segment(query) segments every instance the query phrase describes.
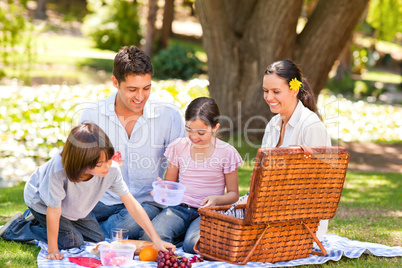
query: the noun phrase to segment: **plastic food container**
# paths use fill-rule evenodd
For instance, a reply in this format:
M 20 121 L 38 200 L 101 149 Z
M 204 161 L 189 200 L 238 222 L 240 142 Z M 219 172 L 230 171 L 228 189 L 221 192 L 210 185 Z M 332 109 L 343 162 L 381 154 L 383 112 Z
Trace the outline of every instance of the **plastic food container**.
M 112 243 L 110 244 L 101 244 L 99 247 L 101 261 L 103 266 L 107 266 L 118 267 L 124 265 L 134 259 L 134 253 L 136 249 L 136 246 L 132 244 Z
M 182 201 L 186 187 L 183 184 L 175 182 L 169 181 L 154 181 L 152 185 L 153 187 L 153 197 L 156 202 L 162 205 L 171 206 L 179 205 Z

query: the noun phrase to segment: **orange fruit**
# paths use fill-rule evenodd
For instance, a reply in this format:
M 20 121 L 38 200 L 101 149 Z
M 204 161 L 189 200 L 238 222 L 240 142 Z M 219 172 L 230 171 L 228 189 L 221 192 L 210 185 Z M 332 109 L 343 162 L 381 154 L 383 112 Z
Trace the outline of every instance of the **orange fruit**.
M 139 258 L 140 261 L 151 261 L 155 262 L 158 256 L 158 250 L 152 247 L 145 247 L 140 251 Z

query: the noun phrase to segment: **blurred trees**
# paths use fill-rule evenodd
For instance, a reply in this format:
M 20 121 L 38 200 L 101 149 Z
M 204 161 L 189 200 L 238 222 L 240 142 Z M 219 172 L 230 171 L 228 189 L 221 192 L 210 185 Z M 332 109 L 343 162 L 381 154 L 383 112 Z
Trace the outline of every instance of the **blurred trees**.
M 301 68 L 317 96 L 327 81 L 328 74 L 343 48 L 350 39 L 357 23 L 369 0 L 321 0 L 316 2 L 302 29 L 297 29 L 303 4 L 303 0 L 230 0 L 215 1 L 211 0 L 196 0 L 195 4 L 203 30 L 203 40 L 204 48 L 208 56 L 208 70 L 211 96 L 215 98 L 221 108 L 221 113 L 231 118 L 234 129 L 242 128 L 246 125 L 262 129 L 266 123 L 269 110 L 262 97 L 262 81 L 265 68 L 274 61 L 289 58 L 294 60 Z
M 0 79 L 5 76 L 24 78 L 31 67 L 34 61 L 33 51 L 34 47 L 33 26 L 30 21 L 26 20 L 24 16 L 26 1 L 24 0 L 16 0 L 12 1 L 0 1 L 0 51 L 1 55 L 0 68 Z
M 145 47 L 144 51 L 148 56 L 152 56 L 153 54 L 153 49 L 155 34 L 155 25 L 157 13 L 158 9 L 157 0 L 149 0 L 148 3 L 148 13 L 146 29 L 145 42 Z
M 138 2 L 131 0 L 122 1 L 118 0 L 87 0 L 87 8 L 91 13 L 84 18 L 83 28 L 83 32 L 87 35 L 93 38 L 99 48 L 117 51 L 123 46 L 135 44 L 139 44 L 142 37 L 140 31 L 139 17 L 137 8 Z
M 159 49 L 163 49 L 167 47 L 169 38 L 172 30 L 172 25 L 174 14 L 174 0 L 165 0 L 163 16 L 163 23 L 160 37 L 158 43 L 158 47 Z
M 163 23 L 161 31 L 158 33 L 155 27 L 156 16 L 159 8 L 158 5 L 158 0 L 148 0 L 148 13 L 146 29 L 145 42 L 145 52 L 151 57 L 153 56 L 154 52 L 156 52 L 167 47 L 169 38 L 170 36 L 174 13 L 174 0 L 164 0 L 163 17 Z
M 376 31 L 376 38 L 382 40 L 391 41 L 395 38 L 395 34 L 402 31 L 402 0 L 371 0 L 369 9 L 367 17 L 367 21 Z
M 47 17 L 46 12 L 46 8 L 47 0 L 37 0 L 37 8 L 35 12 L 35 17 L 39 19 L 46 19 Z

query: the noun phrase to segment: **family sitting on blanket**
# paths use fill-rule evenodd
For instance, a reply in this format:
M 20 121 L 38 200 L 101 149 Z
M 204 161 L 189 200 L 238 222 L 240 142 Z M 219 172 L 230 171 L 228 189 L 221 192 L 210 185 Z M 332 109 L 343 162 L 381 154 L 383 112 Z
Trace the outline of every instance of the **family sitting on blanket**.
M 58 249 L 82 245 L 83 239 L 96 242 L 110 236 L 111 227 L 129 229 L 129 239 L 151 239 L 161 251 L 173 246 L 170 242 L 180 246 L 184 239 L 183 250 L 193 253 L 193 244 L 198 240 L 200 219 L 197 211 L 198 207 L 232 204 L 239 198 L 237 169 L 242 162 L 240 155 L 233 147 L 217 138 L 215 134 L 219 127 L 219 109 L 213 99 L 204 97 L 193 100 L 186 110 L 184 126 L 180 113 L 175 106 L 150 98 L 153 69 L 149 57 L 135 46 L 121 48 L 114 61 L 112 81 L 117 90 L 114 94 L 87 107 L 82 114 L 77 127 L 73 129 L 60 155 L 55 156 L 35 172 L 27 183 L 24 192 L 25 200 L 29 208 L 23 215 L 17 213 L 0 231 L 4 239 L 20 241 L 41 240 L 49 244 L 49 259 L 62 259 Z M 318 116 L 313 93 L 298 67 L 290 59 L 273 63 L 265 72 L 263 83 L 264 97 L 272 112 L 278 114 L 267 124 L 262 147 L 285 147 L 291 145 L 330 146 L 330 139 Z M 187 186 L 183 203 L 177 206 L 164 208 L 154 202 L 151 195 L 152 183 L 159 177 L 173 181 L 179 181 Z M 92 139 L 83 139 L 75 132 L 86 128 L 94 130 Z M 112 152 L 120 152 L 122 161 L 121 166 L 111 161 Z M 97 154 L 84 155 L 77 150 L 97 151 Z M 327 225 L 321 224 L 319 230 L 324 235 Z M 89 148 L 85 144 L 92 141 L 96 145 Z M 73 162 L 77 169 L 68 165 L 69 161 Z M 64 225 L 71 233 L 65 232 Z

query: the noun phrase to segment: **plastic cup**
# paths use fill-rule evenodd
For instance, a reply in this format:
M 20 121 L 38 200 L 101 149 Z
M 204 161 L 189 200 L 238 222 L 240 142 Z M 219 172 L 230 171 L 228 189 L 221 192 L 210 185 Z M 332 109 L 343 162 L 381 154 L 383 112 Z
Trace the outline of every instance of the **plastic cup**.
M 128 238 L 128 232 L 130 232 L 126 229 L 118 228 L 112 228 L 111 231 L 111 238 L 110 238 L 112 242 L 114 241 L 127 240 Z

